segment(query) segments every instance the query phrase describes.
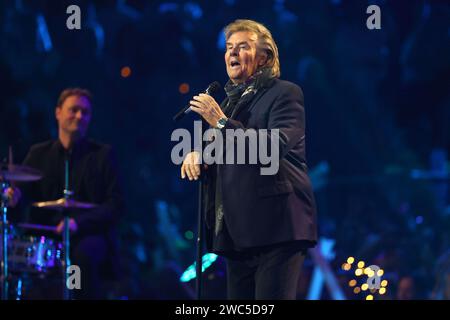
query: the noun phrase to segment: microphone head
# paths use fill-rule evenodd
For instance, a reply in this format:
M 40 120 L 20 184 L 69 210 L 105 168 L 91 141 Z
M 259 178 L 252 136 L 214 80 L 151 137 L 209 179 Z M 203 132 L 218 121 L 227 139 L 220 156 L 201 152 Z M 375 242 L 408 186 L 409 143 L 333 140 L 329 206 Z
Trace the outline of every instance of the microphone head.
M 221 87 L 221 85 L 218 81 L 214 81 L 216 82 L 211 83 L 206 90 L 206 92 L 208 95 L 212 95 L 216 93 Z

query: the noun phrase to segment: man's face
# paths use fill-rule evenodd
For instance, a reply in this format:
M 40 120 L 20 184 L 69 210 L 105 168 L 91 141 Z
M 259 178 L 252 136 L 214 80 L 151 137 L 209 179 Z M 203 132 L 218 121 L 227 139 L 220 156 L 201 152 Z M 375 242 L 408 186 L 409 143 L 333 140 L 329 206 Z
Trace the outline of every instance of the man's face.
M 83 136 L 86 134 L 90 122 L 91 116 L 91 105 L 87 97 L 81 96 L 76 96 L 75 95 L 67 97 L 61 107 L 57 107 L 55 112 L 58 123 L 59 128 L 69 135 Z
M 245 31 L 234 32 L 227 40 L 226 45 L 225 61 L 226 65 L 227 73 L 233 83 L 240 83 L 244 82 L 255 73 L 257 69 L 263 65 L 267 59 L 267 55 L 257 50 L 257 37 L 256 33 Z

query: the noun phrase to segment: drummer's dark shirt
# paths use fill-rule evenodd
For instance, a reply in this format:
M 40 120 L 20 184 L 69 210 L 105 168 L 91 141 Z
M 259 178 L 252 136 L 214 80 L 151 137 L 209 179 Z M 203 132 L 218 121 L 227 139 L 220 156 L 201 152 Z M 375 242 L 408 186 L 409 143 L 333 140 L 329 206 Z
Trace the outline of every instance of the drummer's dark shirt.
M 22 206 L 26 208 L 24 220 L 29 223 L 56 226 L 63 217 L 61 213 L 47 209 L 42 209 L 31 207 L 32 202 L 56 200 L 64 197 L 65 181 L 65 168 L 66 158 L 69 162 L 69 189 L 73 191 L 73 199 L 100 205 L 96 208 L 88 210 L 74 210 L 69 214 L 76 220 L 78 227 L 77 237 L 89 234 L 99 234 L 108 233 L 109 229 L 116 224 L 123 210 L 123 197 L 115 157 L 110 146 L 97 143 L 89 139 L 82 139 L 74 145 L 71 151 L 65 150 L 59 140 L 53 140 L 33 145 L 30 149 L 23 163 L 25 165 L 40 170 L 44 176 L 40 181 L 23 183 L 20 187 L 23 193 Z

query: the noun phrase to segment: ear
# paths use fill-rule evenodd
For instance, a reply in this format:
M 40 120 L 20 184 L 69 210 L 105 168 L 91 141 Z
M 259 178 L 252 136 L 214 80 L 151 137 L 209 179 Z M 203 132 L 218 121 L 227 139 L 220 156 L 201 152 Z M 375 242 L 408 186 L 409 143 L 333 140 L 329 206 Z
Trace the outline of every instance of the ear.
M 61 107 L 58 107 L 58 105 L 55 109 L 55 117 L 58 121 L 59 116 L 61 112 Z
M 259 67 L 261 67 L 265 65 L 266 63 L 267 65 L 268 60 L 268 56 L 267 51 L 266 53 L 265 51 L 260 54 L 260 58 L 258 63 Z

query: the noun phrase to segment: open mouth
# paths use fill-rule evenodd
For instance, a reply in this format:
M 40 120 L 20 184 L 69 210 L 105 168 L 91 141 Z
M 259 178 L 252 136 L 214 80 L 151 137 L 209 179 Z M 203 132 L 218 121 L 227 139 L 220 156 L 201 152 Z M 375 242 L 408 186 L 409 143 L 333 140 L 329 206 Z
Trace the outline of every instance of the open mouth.
M 238 61 L 232 61 L 230 64 L 231 68 L 233 68 L 241 65 L 240 64 Z

